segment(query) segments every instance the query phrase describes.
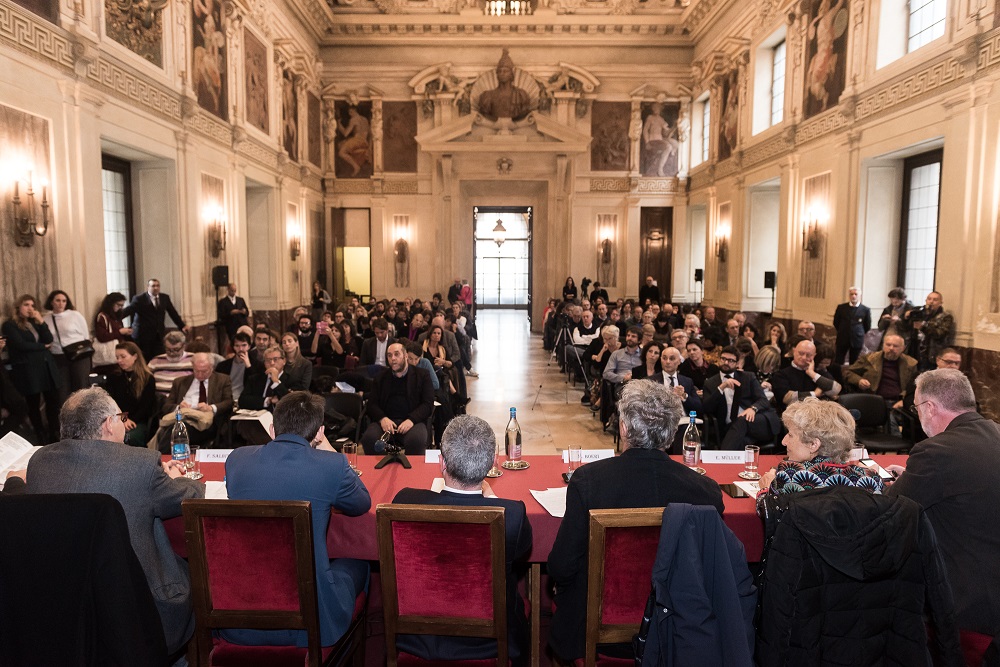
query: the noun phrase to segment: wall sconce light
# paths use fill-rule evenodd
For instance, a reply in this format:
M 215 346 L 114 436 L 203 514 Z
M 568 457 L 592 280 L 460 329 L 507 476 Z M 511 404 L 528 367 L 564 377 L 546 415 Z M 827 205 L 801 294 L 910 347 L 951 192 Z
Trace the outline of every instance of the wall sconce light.
M 814 259 L 818 257 L 820 251 L 823 238 L 823 232 L 822 227 L 825 217 L 820 215 L 816 210 L 809 209 L 804 223 L 802 232 L 803 240 L 803 251 L 807 253 L 810 258 Z
M 225 221 L 222 208 L 219 206 L 206 210 L 204 217 L 208 222 L 208 231 L 210 251 L 213 258 L 217 258 L 226 248 L 226 234 Z
M 503 225 L 501 219 L 498 219 L 496 225 L 492 231 L 493 233 L 493 239 L 499 248 L 506 241 L 506 233 L 507 231 Z
M 728 227 L 719 227 L 716 232 L 715 243 L 715 254 L 719 261 L 724 263 L 727 262 L 728 256 L 728 246 L 730 231 Z
M 297 225 L 293 225 L 291 228 L 290 239 L 290 256 L 292 261 L 294 261 L 301 255 L 301 233 Z
M 14 193 L 11 201 L 16 233 L 16 246 L 27 247 L 34 246 L 34 236 L 44 236 L 47 232 L 49 225 L 47 190 L 47 183 L 42 181 L 41 215 L 39 220 L 35 206 L 35 192 L 33 188 L 33 174 L 29 169 L 26 181 L 27 187 L 24 205 L 20 196 L 20 177 L 14 176 Z

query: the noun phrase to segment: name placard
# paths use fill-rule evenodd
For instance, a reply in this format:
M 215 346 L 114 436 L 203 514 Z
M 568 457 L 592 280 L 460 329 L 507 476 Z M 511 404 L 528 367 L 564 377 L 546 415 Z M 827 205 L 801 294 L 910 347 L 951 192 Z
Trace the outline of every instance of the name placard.
M 584 464 L 595 461 L 615 457 L 615 449 L 582 449 L 581 463 Z M 563 462 L 568 464 L 569 460 L 569 454 L 568 450 L 563 450 L 562 454 Z
M 736 464 L 743 465 L 745 462 L 745 451 L 721 451 L 715 450 L 707 451 L 703 450 L 701 454 L 702 463 L 713 464 Z
M 229 455 L 235 450 L 231 449 L 199 449 L 198 451 L 197 460 L 201 462 L 226 462 Z
M 440 450 L 436 449 L 426 449 L 425 452 L 425 463 L 430 464 L 438 464 L 440 461 Z

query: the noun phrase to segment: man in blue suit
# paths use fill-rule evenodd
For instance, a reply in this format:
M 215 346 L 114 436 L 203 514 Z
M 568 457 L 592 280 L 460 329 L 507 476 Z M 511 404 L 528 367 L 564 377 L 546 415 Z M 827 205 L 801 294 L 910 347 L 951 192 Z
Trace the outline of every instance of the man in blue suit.
M 510 659 L 514 666 L 526 664 L 529 654 L 529 627 L 524 611 L 524 604 L 517 592 L 517 576 L 514 569 L 516 561 L 526 558 L 532 549 L 532 531 L 523 501 L 497 498 L 483 480 L 493 465 L 496 446 L 495 434 L 487 422 L 472 415 L 461 415 L 454 418 L 445 430 L 441 442 L 440 469 L 446 485 L 440 493 L 425 489 L 404 488 L 394 497 L 393 503 L 468 506 L 504 507 L 506 550 L 506 585 L 508 616 L 508 642 Z M 497 658 L 496 642 L 488 639 L 421 635 L 398 635 L 397 649 L 427 660 L 471 660 Z
M 335 451 L 324 435 L 324 400 L 303 390 L 288 394 L 278 402 L 273 413 L 273 441 L 261 446 L 242 447 L 232 452 L 226 463 L 226 480 L 229 499 L 238 500 L 310 500 L 319 610 L 321 642 L 323 646 L 333 645 L 347 630 L 351 621 L 356 598 L 368 585 L 368 562 L 345 558 L 330 560 L 327 550 L 327 531 L 332 509 L 349 516 L 358 516 L 367 512 L 371 505 L 370 494 L 349 466 L 345 457 Z M 287 645 L 306 646 L 306 632 L 293 630 L 259 630 L 234 629 L 221 631 L 226 641 L 248 645 Z

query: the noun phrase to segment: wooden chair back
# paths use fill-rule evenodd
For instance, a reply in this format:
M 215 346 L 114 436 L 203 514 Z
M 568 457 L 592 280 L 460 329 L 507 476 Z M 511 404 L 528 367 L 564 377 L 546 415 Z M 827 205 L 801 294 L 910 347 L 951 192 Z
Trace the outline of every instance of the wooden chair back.
M 457 507 L 430 505 L 402 505 L 382 504 L 377 507 L 377 528 L 388 667 L 396 667 L 398 655 L 396 640 L 397 634 L 425 634 L 491 638 L 497 641 L 498 665 L 506 666 L 508 662 L 504 509 L 499 507 Z
M 588 593 L 586 623 L 585 667 L 592 667 L 597 663 L 597 644 L 629 642 L 638 630 L 652 585 L 652 571 L 657 552 L 664 507 L 622 509 L 590 510 L 588 568 Z M 606 568 L 608 562 L 613 566 Z

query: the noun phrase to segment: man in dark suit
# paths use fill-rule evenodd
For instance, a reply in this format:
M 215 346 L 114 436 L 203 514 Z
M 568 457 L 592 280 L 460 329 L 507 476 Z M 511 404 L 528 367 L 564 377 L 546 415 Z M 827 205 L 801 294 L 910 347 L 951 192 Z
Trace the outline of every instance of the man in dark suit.
M 173 462 L 162 463 L 158 452 L 145 448 L 129 447 L 124 444 L 125 428 L 120 409 L 112 398 L 99 386 L 74 392 L 65 402 L 60 413 L 61 441 L 42 448 L 33 455 L 23 476 L 8 478 L 4 493 L 25 492 L 35 494 L 95 493 L 110 495 L 120 502 L 125 512 L 132 547 L 141 564 L 158 610 L 166 639 L 168 653 L 176 657 L 193 634 L 194 620 L 187 563 L 173 551 L 162 521 L 181 515 L 181 501 L 190 498 L 204 498 L 204 484 L 183 478 L 183 469 Z
M 889 466 L 901 475 L 889 488 L 886 494 L 906 496 L 919 503 L 932 524 L 954 596 L 956 618 L 959 628 L 991 636 L 1000 635 L 1000 569 L 994 566 L 1000 559 L 1000 531 L 995 529 L 996 518 L 1000 513 L 1000 487 L 996 482 L 996 473 L 1000 466 L 1000 425 L 977 414 L 975 396 L 968 378 L 956 369 L 938 369 L 919 375 L 916 380 L 915 405 L 922 428 L 929 438 L 913 446 L 905 468 Z
M 169 414 L 179 408 L 189 408 L 214 415 L 211 427 L 204 430 L 193 428 L 188 429 L 191 445 L 203 445 L 213 441 L 220 427 L 231 415 L 233 408 L 232 388 L 229 375 L 213 372 L 213 360 L 209 353 L 200 352 L 193 355 L 193 374 L 175 379 L 168 397 L 164 405 L 164 414 Z
M 647 302 L 651 304 L 654 303 L 659 304 L 660 300 L 660 292 L 652 276 L 647 276 L 644 285 L 640 287 L 638 304 L 644 309 L 647 307 Z
M 800 339 L 792 349 L 792 364 L 771 375 L 771 382 L 775 403 L 780 414 L 788 404 L 813 396 L 820 399 L 835 400 L 843 387 L 826 371 L 820 371 L 815 367 L 816 345 L 808 339 Z
M 246 382 L 238 404 L 240 408 L 251 410 L 273 410 L 279 400 L 292 391 L 306 389 L 302 387 L 294 387 L 288 382 L 288 378 L 285 372 L 286 358 L 283 349 L 277 345 L 272 345 L 264 352 L 263 359 L 264 372 L 252 375 Z
M 249 308 L 242 297 L 237 296 L 237 287 L 236 283 L 229 283 L 227 290 L 227 295 L 218 301 L 217 308 L 217 321 L 225 328 L 230 341 L 234 339 L 237 330 L 242 326 L 248 325 Z
M 739 450 L 750 444 L 768 442 L 777 435 L 780 429 L 780 421 L 754 374 L 737 369 L 738 353 L 734 347 L 728 346 L 723 349 L 720 355 L 720 372 L 706 378 L 703 396 L 703 407 L 705 414 L 714 418 L 722 436 L 721 445 L 722 450 Z
M 589 463 L 578 469 L 571 478 L 567 492 L 566 510 L 548 560 L 549 575 L 555 584 L 556 611 L 552 619 L 549 645 L 565 663 L 584 656 L 588 566 L 589 510 L 644 507 L 661 507 L 674 502 L 713 506 L 722 514 L 724 507 L 719 485 L 670 458 L 664 451 L 671 443 L 683 413 L 680 399 L 661 384 L 650 382 L 629 382 L 624 387 L 618 403 L 620 436 L 625 450 L 619 457 Z
M 132 336 L 138 346 L 143 353 L 145 359 L 149 360 L 164 352 L 162 341 L 166 331 L 164 316 L 169 315 L 173 323 L 187 334 L 189 329 L 174 307 L 169 295 L 160 292 L 160 282 L 154 278 L 147 280 L 147 291 L 135 296 L 129 305 L 121 311 L 121 318 L 133 316 Z
M 440 494 L 430 490 L 407 488 L 400 491 L 392 501 L 401 504 L 418 504 L 503 507 L 505 524 L 506 570 L 509 657 L 514 665 L 526 664 L 529 653 L 529 627 L 524 611 L 524 603 L 517 591 L 517 575 L 514 562 L 526 558 L 532 548 L 532 531 L 523 502 L 498 498 L 483 480 L 495 461 L 496 439 L 492 428 L 482 419 L 468 415 L 460 415 L 451 421 L 445 430 L 441 442 L 440 469 L 445 485 Z M 400 635 L 397 640 L 399 650 L 433 661 L 456 660 L 477 660 L 495 658 L 497 654 L 495 641 L 483 639 L 420 635 Z
M 322 646 L 331 646 L 345 633 L 351 621 L 357 595 L 368 585 L 368 562 L 345 558 L 331 559 L 327 550 L 327 532 L 332 509 L 351 517 L 367 513 L 371 505 L 369 493 L 345 458 L 334 450 L 324 433 L 324 399 L 299 390 L 284 397 L 274 409 L 273 430 L 274 439 L 265 445 L 239 448 L 230 455 L 225 465 L 228 497 L 235 500 L 307 500 L 311 502 L 312 529 L 321 641 Z M 233 629 L 220 632 L 226 640 L 247 645 L 289 645 L 306 646 L 306 633 L 298 630 L 259 630 Z
M 661 356 L 661 372 L 653 375 L 650 379 L 661 383 L 680 398 L 685 415 L 693 411 L 700 414 L 702 410 L 702 402 L 692 379 L 679 373 L 679 368 L 683 360 L 679 350 L 672 347 L 663 348 Z
M 869 308 L 861 304 L 861 290 L 852 286 L 849 290 L 849 301 L 837 306 L 833 320 L 833 325 L 837 332 L 835 364 L 843 364 L 845 355 L 849 353 L 849 364 L 857 361 L 864 343 L 865 335 L 871 327 L 871 314 Z
M 359 362 L 360 366 L 368 367 L 370 377 L 374 377 L 381 368 L 387 367 L 386 354 L 389 345 L 395 342 L 395 338 L 389 337 L 389 327 L 387 321 L 383 318 L 377 318 L 372 323 L 375 336 L 364 339 L 360 353 Z
M 432 413 L 434 397 L 433 386 L 429 375 L 424 369 L 409 366 L 404 346 L 397 342 L 389 346 L 386 354 L 389 367 L 375 378 L 374 389 L 369 395 L 367 410 L 371 423 L 362 436 L 362 443 L 366 454 L 382 453 L 377 445 L 383 434 L 387 432 L 401 440 L 407 454 L 424 454 L 428 440 L 427 422 Z

